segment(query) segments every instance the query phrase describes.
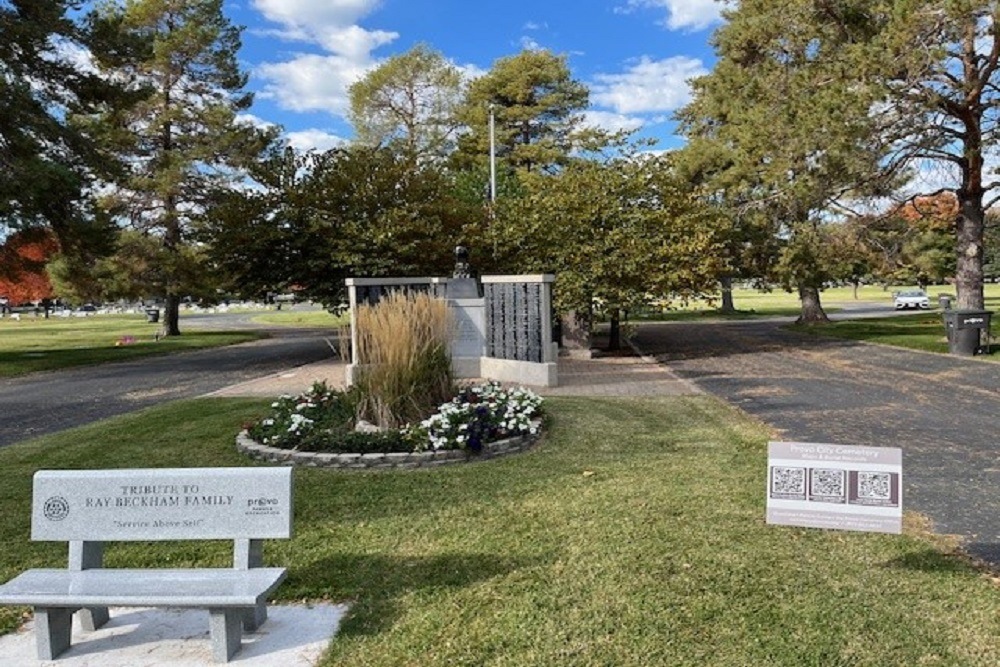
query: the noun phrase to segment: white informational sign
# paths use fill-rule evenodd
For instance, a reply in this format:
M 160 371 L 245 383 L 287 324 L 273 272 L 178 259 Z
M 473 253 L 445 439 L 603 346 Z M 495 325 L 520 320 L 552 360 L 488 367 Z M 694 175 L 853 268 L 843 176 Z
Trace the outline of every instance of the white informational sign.
M 787 442 L 770 442 L 768 448 L 767 503 L 767 523 L 771 524 L 898 534 L 902 532 L 902 452 L 899 448 Z

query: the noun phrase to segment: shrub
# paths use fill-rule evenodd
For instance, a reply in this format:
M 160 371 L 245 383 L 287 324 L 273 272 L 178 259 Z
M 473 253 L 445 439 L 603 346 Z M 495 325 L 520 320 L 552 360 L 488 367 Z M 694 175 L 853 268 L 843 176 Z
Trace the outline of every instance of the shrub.
M 356 383 L 359 394 L 357 416 L 385 428 L 398 428 L 408 423 L 420 420 L 453 395 L 450 353 L 451 319 L 445 302 L 425 294 L 394 292 L 373 306 L 362 306 L 357 309 L 356 327 L 357 339 L 356 362 L 360 365 Z

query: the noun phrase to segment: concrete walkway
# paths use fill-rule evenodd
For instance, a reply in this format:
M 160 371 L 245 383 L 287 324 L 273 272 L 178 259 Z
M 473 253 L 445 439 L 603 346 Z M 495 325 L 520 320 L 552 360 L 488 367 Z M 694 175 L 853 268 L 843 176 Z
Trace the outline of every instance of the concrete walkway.
M 682 378 L 652 357 L 609 357 L 590 359 L 560 357 L 558 371 L 560 386 L 551 388 L 533 388 L 543 396 L 626 396 L 677 395 L 702 392 L 694 383 Z M 344 362 L 333 359 L 298 367 L 236 384 L 207 394 L 211 397 L 276 397 L 283 394 L 295 395 L 308 389 L 316 382 L 322 381 L 332 388 L 344 388 Z
M 34 631 L 34 621 L 30 621 L 16 631 L 0 637 L 0 665 L 15 667 L 51 666 L 72 667 L 206 667 L 214 665 L 208 629 L 210 616 L 206 610 L 127 608 L 112 608 L 110 623 L 94 632 L 81 632 L 75 620 L 71 647 L 55 661 L 41 661 L 37 659 Z M 244 635 L 241 649 L 232 659 L 232 664 L 242 667 L 310 667 L 315 665 L 327 647 L 347 609 L 345 605 L 319 604 L 315 605 L 268 605 L 268 621 L 255 633 Z

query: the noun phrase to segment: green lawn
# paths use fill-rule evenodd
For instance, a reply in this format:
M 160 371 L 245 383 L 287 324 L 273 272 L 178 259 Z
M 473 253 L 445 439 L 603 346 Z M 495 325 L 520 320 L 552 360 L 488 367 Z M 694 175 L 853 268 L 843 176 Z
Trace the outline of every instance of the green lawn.
M 1000 664 L 1000 599 L 995 584 L 925 532 L 918 517 L 908 515 L 906 535 L 897 536 L 766 526 L 763 519 L 767 432 L 764 427 L 708 396 L 650 399 L 550 399 L 547 437 L 529 453 L 483 463 L 411 472 L 357 473 L 296 469 L 295 538 L 266 543 L 265 561 L 290 567 L 290 576 L 276 594 L 281 601 L 318 600 L 347 601 L 352 606 L 322 665 L 627 665 L 795 666 L 990 665 Z M 64 566 L 66 545 L 29 542 L 30 476 L 38 468 L 252 465 L 234 451 L 233 438 L 241 424 L 265 412 L 268 401 L 204 399 L 171 404 L 0 450 L 0 575 L 5 580 L 28 566 Z M 112 544 L 106 559 L 113 566 L 227 565 L 228 544 Z M 0 616 L 5 631 L 18 625 L 20 610 L 4 609 Z
M 39 371 L 125 360 L 209 347 L 222 346 L 257 339 L 259 334 L 249 331 L 205 332 L 185 328 L 182 320 L 182 336 L 155 340 L 161 325 L 148 323 L 144 315 L 101 316 L 82 318 L 39 318 L 27 317 L 17 321 L 7 318 L 0 319 L 0 377 L 11 377 Z
M 949 348 L 941 312 L 902 315 L 883 318 L 840 321 L 820 326 L 793 326 L 796 330 L 815 335 L 884 344 L 918 350 L 940 353 L 947 353 Z M 1000 342 L 994 338 L 988 354 L 980 355 L 976 358 L 1000 361 Z M 994 319 L 991 329 L 994 333 L 1000 330 L 1000 320 Z

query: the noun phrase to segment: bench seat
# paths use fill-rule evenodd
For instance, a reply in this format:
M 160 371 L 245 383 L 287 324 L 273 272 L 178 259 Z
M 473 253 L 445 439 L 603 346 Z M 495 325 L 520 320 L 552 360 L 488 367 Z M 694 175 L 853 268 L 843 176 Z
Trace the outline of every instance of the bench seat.
M 0 604 L 11 604 L 56 607 L 127 606 L 220 608 L 257 606 L 285 579 L 286 568 L 256 568 L 245 570 L 221 569 L 117 569 L 71 570 L 60 569 L 35 569 L 26 571 L 0 587 Z
M 73 613 L 81 608 L 131 607 L 206 608 L 210 615 L 210 629 L 213 657 L 216 662 L 226 662 L 240 649 L 245 614 L 264 603 L 268 595 L 285 579 L 285 568 L 258 568 L 235 570 L 219 569 L 94 569 L 75 571 L 59 569 L 40 569 L 28 570 L 0 587 L 0 604 L 32 605 L 35 613 L 37 650 L 41 659 L 53 660 L 70 646 Z

